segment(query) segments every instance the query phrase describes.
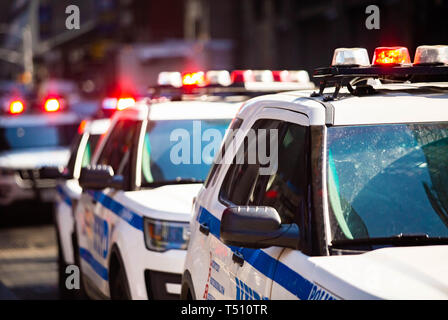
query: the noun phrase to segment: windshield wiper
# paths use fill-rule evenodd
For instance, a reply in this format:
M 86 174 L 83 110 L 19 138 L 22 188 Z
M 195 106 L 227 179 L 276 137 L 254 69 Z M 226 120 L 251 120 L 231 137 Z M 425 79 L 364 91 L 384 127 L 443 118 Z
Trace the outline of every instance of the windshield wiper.
M 331 241 L 331 248 L 353 248 L 351 247 L 359 248 L 363 248 L 375 246 L 386 246 L 390 245 L 395 246 L 408 246 L 431 245 L 437 245 L 448 244 L 448 237 L 431 237 L 427 234 L 406 234 L 400 233 L 400 234 L 388 237 L 366 238 L 355 239 L 335 240 Z
M 152 188 L 167 185 L 183 184 L 202 183 L 205 181 L 194 178 L 178 178 L 174 180 L 164 180 L 148 183 L 146 183 L 142 186 L 145 187 Z

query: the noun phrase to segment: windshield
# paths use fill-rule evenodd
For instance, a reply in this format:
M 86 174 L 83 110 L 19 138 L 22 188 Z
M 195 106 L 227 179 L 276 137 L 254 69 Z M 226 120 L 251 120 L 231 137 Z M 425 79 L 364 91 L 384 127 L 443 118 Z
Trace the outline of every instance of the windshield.
M 362 239 L 369 238 L 390 237 L 400 234 L 426 234 L 430 237 L 448 237 L 448 123 L 426 124 L 373 125 L 368 126 L 328 127 L 327 181 L 330 216 L 333 240 Z
M 44 126 L 28 126 L 6 127 L 0 128 L 0 149 L 1 151 L 22 149 L 47 147 L 68 146 L 70 145 L 77 131 L 77 124 L 63 125 L 51 125 L 47 124 Z
M 142 158 L 142 186 L 150 186 L 170 182 L 177 181 L 181 182 L 185 180 L 193 182 L 202 182 L 206 177 L 215 154 L 219 149 L 222 140 L 231 120 L 232 119 L 215 119 L 211 120 L 161 120 L 149 122 L 146 134 L 145 134 Z

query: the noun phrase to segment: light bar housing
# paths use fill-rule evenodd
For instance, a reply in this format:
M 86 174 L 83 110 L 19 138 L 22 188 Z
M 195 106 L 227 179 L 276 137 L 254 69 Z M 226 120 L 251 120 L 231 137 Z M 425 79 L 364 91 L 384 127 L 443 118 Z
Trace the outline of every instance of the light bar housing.
M 425 45 L 417 47 L 414 59 L 414 65 L 431 65 L 444 64 L 448 64 L 448 45 L 434 45 L 430 46 L 428 45 Z
M 206 81 L 207 85 L 215 85 L 228 86 L 232 83 L 231 79 L 230 74 L 227 70 L 211 70 L 206 72 Z
M 176 88 L 180 88 L 182 85 L 182 76 L 180 72 L 168 72 L 164 71 L 166 72 L 160 72 L 158 76 L 158 81 L 157 81 L 159 86 L 171 86 Z
M 369 57 L 366 48 L 337 48 L 334 52 L 332 62 L 332 66 L 370 66 Z

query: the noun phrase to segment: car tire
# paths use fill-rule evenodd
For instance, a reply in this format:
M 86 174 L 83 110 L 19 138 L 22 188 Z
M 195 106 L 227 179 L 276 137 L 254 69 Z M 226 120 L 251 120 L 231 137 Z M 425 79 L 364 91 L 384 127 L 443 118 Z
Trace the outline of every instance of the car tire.
M 117 263 L 111 268 L 109 286 L 110 284 L 110 296 L 112 300 L 132 300 L 129 288 L 128 289 L 127 278 L 124 269 L 120 263 Z
M 68 265 L 65 261 L 63 256 L 62 247 L 60 239 L 59 232 L 57 232 L 58 259 L 58 281 L 59 299 L 64 300 L 72 300 L 76 299 L 76 293 L 74 293 L 78 290 L 71 289 L 73 290 L 69 290 L 66 286 L 66 280 L 67 274 L 65 273 L 68 266 Z

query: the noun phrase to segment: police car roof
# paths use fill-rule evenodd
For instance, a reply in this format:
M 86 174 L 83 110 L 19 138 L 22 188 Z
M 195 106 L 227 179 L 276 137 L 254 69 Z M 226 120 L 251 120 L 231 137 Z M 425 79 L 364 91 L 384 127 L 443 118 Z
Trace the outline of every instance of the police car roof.
M 324 103 L 323 97 L 310 97 L 312 90 L 295 91 L 256 98 L 250 101 L 269 100 L 301 103 L 286 109 L 304 112 L 311 114 L 310 125 L 350 125 L 373 124 L 402 123 L 435 122 L 448 121 L 448 83 L 403 83 L 399 84 L 380 84 L 372 86 L 377 90 L 376 94 L 361 96 L 355 96 L 350 94 L 347 89 L 341 89 L 338 99 Z M 248 112 L 244 107 L 243 112 Z
M 149 120 L 171 120 L 194 119 L 232 119 L 242 104 L 241 102 L 203 101 L 193 100 L 195 101 L 176 101 L 160 102 L 149 104 L 142 102 L 136 103 L 135 106 L 116 113 L 117 117 L 124 118 L 141 119 L 147 116 L 149 111 Z
M 92 135 L 100 135 L 106 132 L 109 127 L 110 123 L 110 119 L 108 118 L 104 118 L 106 119 L 100 119 L 86 120 L 82 132 L 88 133 Z

